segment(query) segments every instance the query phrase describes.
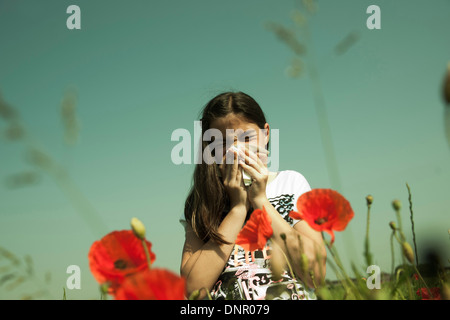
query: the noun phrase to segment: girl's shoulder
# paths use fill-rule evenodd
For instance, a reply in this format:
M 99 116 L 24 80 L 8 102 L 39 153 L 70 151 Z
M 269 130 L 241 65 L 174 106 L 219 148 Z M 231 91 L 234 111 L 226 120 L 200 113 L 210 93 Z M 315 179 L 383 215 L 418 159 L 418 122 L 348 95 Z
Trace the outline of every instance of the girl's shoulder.
M 278 180 L 278 182 L 288 182 L 296 184 L 302 183 L 300 184 L 308 183 L 307 180 L 304 176 L 304 175 L 297 171 L 293 170 L 281 170 L 283 171 L 278 171 L 278 173 L 275 179 L 273 181 Z
M 266 191 L 270 196 L 275 196 L 278 194 L 293 194 L 296 198 L 305 192 L 312 190 L 307 180 L 304 175 L 297 171 L 293 170 L 282 170 L 284 171 L 279 171 L 277 176 L 272 182 L 268 184 Z
M 289 211 L 297 211 L 296 203 L 298 199 L 302 194 L 311 190 L 309 183 L 304 176 L 300 172 L 293 170 L 282 170 L 284 171 L 279 171 L 277 177 L 268 186 L 266 190 L 266 194 L 269 201 L 280 214 L 292 227 L 301 220 L 292 219 L 289 215 Z

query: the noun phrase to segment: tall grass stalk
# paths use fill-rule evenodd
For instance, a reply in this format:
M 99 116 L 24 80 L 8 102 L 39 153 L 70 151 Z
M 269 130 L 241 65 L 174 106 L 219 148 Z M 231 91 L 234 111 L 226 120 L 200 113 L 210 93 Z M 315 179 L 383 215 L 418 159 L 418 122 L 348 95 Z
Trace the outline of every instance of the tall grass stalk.
M 105 234 L 108 229 L 101 216 L 76 184 L 66 169 L 45 151 L 38 139 L 29 133 L 22 121 L 19 112 L 13 107 L 6 102 L 0 94 L 0 115 L 9 126 L 16 128 L 14 136 L 8 136 L 9 140 L 16 142 L 20 142 L 24 143 L 26 160 L 31 164 L 49 175 L 56 183 L 65 195 L 72 203 L 76 209 L 76 211 L 91 229 L 91 230 L 96 237 Z M 72 91 L 68 91 L 64 95 L 61 107 L 61 112 L 62 118 L 66 131 L 65 142 L 71 141 L 69 144 L 76 142 L 79 132 L 78 133 L 77 121 L 75 113 L 76 99 Z
M 322 237 L 327 247 L 333 258 L 333 259 L 340 270 L 344 279 L 348 286 L 353 292 L 355 296 L 356 297 L 360 299 L 362 298 L 360 293 L 358 289 L 357 289 L 355 285 L 346 272 L 344 267 L 341 261 L 337 251 L 334 246 L 333 247 L 327 239 L 326 241 L 323 231 L 322 232 Z
M 391 256 L 391 275 L 394 274 L 395 262 L 394 242 L 395 230 L 393 230 L 390 237 Z
M 369 244 L 369 234 L 370 216 L 370 212 L 371 206 L 373 202 L 373 198 L 370 194 L 366 197 L 367 209 L 367 215 L 366 230 L 366 234 L 364 248 L 364 254 L 366 261 L 367 266 L 373 265 L 372 264 L 372 254 L 370 253 Z
M 391 203 L 396 213 L 398 225 L 398 227 L 395 232 L 396 238 L 400 246 L 401 251 L 402 253 L 401 258 L 402 256 L 402 265 L 403 267 L 407 266 L 406 259 L 405 261 L 404 243 L 406 243 L 406 238 L 403 231 L 402 227 L 401 214 L 400 216 L 401 206 L 402 208 L 401 203 L 399 200 L 395 200 Z M 406 270 L 403 272 L 407 273 L 406 277 L 407 287 L 410 299 L 414 301 L 414 296 L 412 288 L 411 280 L 410 276 Z M 397 232 L 399 233 L 399 237 L 397 236 Z
M 413 214 L 412 203 L 412 199 L 410 187 L 409 186 L 407 182 L 406 185 L 406 186 L 408 190 L 408 197 L 410 212 L 410 216 L 412 231 L 414 248 L 415 252 L 416 265 L 419 265 L 418 254 L 417 249 L 415 232 Z

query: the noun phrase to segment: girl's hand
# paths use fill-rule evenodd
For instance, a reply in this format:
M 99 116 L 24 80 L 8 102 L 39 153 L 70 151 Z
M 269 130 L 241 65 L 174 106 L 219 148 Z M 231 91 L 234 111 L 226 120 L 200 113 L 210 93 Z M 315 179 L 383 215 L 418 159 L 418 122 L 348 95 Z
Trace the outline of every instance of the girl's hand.
M 257 155 L 246 147 L 243 152 L 240 152 L 241 157 L 245 159 L 245 163 L 241 162 L 239 164 L 248 174 L 252 179 L 252 183 L 248 188 L 247 186 L 247 191 L 250 203 L 255 207 L 255 202 L 266 199 L 266 188 L 269 175 L 269 172 L 266 166 Z
M 247 191 L 243 182 L 242 171 L 238 164 L 238 156 L 236 151 L 231 150 L 226 152 L 229 153 L 233 153 L 233 164 L 227 164 L 225 160 L 226 160 L 227 154 L 223 158 L 222 164 L 219 165 L 219 169 L 221 172 L 222 179 L 225 189 L 229 195 L 230 201 L 230 209 L 236 206 L 242 205 L 246 207 L 246 213 L 250 207 L 250 203 L 247 195 Z

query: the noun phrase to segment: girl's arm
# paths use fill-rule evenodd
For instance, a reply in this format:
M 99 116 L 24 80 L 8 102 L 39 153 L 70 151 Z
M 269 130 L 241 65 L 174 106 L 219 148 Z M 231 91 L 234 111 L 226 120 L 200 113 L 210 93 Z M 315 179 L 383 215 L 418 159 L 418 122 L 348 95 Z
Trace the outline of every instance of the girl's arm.
M 230 243 L 220 245 L 211 240 L 205 243 L 198 238 L 192 228 L 187 223 L 186 232 L 186 237 L 182 255 L 181 267 L 180 271 L 181 275 L 185 277 L 187 293 L 188 297 L 194 290 L 205 288 L 209 293 L 222 272 L 229 257 L 233 249 L 236 238 L 244 223 L 247 212 L 245 204 L 234 206 L 224 219 L 218 229 L 224 240 Z M 200 299 L 206 295 L 202 290 Z
M 260 209 L 265 208 L 272 220 L 273 235 L 272 239 L 280 246 L 287 256 L 295 274 L 297 274 L 309 287 L 314 288 L 314 283 L 309 274 L 305 274 L 301 268 L 301 256 L 303 252 L 308 259 L 308 270 L 313 272 L 315 284 L 321 283 L 325 277 L 326 265 L 326 249 L 320 232 L 314 230 L 304 221 L 300 221 L 291 227 L 271 204 L 266 197 L 253 200 L 254 209 Z M 282 239 L 281 234 L 285 234 L 285 240 Z
M 297 222 L 292 228 L 284 219 L 272 205 L 268 200 L 266 196 L 266 187 L 268 179 L 268 170 L 259 158 L 253 153 L 246 148 L 244 152 L 240 152 L 240 156 L 245 159 L 245 162 L 239 164 L 251 175 L 253 181 L 252 185 L 248 188 L 248 193 L 249 199 L 254 209 L 261 209 L 264 207 L 272 219 L 273 239 L 283 250 L 289 259 L 294 272 L 310 287 L 314 287 L 314 283 L 309 274 L 302 271 L 301 265 L 301 261 L 302 254 L 305 254 L 309 262 L 308 270 L 313 272 L 313 276 L 317 283 L 321 283 L 325 277 L 326 257 L 326 249 L 320 232 L 314 230 L 304 221 Z M 282 239 L 281 234 L 285 234 L 285 240 Z M 299 235 L 301 240 L 299 242 Z

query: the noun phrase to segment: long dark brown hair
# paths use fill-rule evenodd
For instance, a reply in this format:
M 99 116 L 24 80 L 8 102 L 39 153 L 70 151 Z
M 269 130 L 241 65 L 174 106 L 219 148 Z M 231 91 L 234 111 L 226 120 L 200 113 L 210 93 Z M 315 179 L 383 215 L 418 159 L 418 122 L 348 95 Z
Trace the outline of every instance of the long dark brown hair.
M 184 212 L 186 220 L 191 226 L 196 234 L 204 243 L 211 239 L 220 244 L 229 244 L 222 237 L 218 231 L 218 227 L 229 210 L 229 198 L 227 193 L 221 180 L 218 176 L 218 169 L 216 164 L 207 164 L 201 156 L 201 163 L 196 164 L 193 176 L 193 182 L 185 204 Z M 247 121 L 255 124 L 263 130 L 266 120 L 264 113 L 257 102 L 250 96 L 242 92 L 223 92 L 212 99 L 206 104 L 201 113 L 202 137 L 213 121 L 231 114 L 243 117 Z M 211 142 L 201 140 L 201 153 Z M 254 209 L 250 208 L 249 212 Z

